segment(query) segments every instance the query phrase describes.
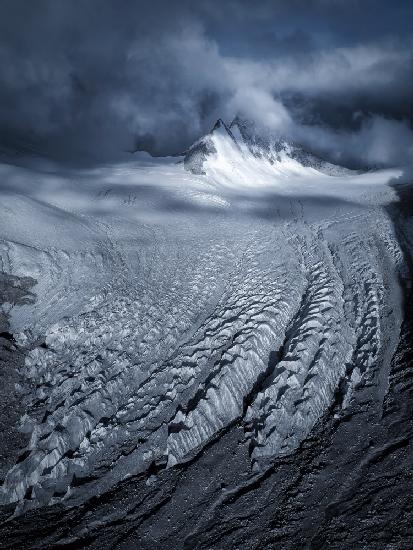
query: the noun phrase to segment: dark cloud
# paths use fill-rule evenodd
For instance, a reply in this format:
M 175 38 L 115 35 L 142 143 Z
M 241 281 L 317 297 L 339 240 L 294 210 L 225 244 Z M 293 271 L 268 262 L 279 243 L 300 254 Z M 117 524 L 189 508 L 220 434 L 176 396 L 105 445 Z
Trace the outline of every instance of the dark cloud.
M 103 160 L 113 159 L 120 151 L 141 148 L 158 155 L 181 152 L 219 117 L 247 116 L 273 129 L 305 142 L 309 146 L 344 162 L 405 163 L 411 160 L 413 109 L 413 59 L 412 36 L 413 6 L 410 1 L 389 2 L 376 0 L 289 0 L 252 2 L 245 0 L 153 1 L 111 0 L 39 0 L 35 2 L 3 0 L 0 22 L 0 141 L 6 146 L 30 148 L 61 158 Z

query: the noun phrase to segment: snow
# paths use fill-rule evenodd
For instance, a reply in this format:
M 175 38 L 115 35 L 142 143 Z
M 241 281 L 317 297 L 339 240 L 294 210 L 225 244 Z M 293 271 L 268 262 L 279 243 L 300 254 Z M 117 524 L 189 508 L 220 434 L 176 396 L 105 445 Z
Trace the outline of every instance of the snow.
M 252 444 L 251 468 L 260 468 L 265 460 L 294 451 L 331 403 L 335 390 L 343 376 L 350 376 L 349 393 L 368 371 L 380 352 L 382 324 L 381 309 L 386 287 L 399 288 L 398 276 L 402 255 L 384 206 L 394 199 L 394 191 L 386 184 L 402 172 L 397 170 L 330 176 L 299 163 L 282 150 L 276 163 L 257 156 L 221 128 L 212 134 L 214 152 L 204 159 L 205 174 L 192 174 L 178 158 L 154 159 L 142 154 L 127 163 L 84 170 L 64 169 L 39 162 L 35 167 L 0 164 L 0 267 L 5 273 L 36 278 L 36 302 L 11 308 L 11 329 L 28 350 L 24 370 L 27 413 L 22 422 L 31 433 L 28 456 L 9 471 L 0 494 L 3 502 L 16 502 L 19 511 L 65 499 L 80 503 L 89 493 L 99 494 L 127 476 L 147 470 L 153 461 L 169 467 L 188 459 L 221 430 L 238 418 Z M 394 325 L 398 327 L 401 297 L 395 289 Z M 346 374 L 346 366 L 357 356 L 357 369 Z M 73 485 L 73 476 L 91 481 Z M 24 498 L 31 486 L 32 498 Z

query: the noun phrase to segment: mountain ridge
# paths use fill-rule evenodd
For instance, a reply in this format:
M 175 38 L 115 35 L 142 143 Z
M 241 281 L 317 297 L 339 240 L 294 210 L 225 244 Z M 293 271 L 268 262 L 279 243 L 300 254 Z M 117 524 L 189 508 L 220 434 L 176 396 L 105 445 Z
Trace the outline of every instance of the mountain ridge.
M 196 141 L 183 153 L 185 169 L 196 175 L 207 175 L 208 170 L 207 165 L 209 160 L 220 156 L 219 140 L 223 140 L 234 146 L 244 160 L 250 155 L 255 158 L 267 162 L 271 165 L 282 164 L 285 158 L 291 159 L 305 168 L 311 168 L 321 173 L 333 176 L 351 173 L 354 171 L 339 165 L 334 164 L 316 155 L 299 144 L 286 138 L 280 134 L 274 135 L 266 130 L 258 129 L 254 122 L 235 117 L 228 126 L 222 118 L 218 118 L 210 132 L 202 136 Z

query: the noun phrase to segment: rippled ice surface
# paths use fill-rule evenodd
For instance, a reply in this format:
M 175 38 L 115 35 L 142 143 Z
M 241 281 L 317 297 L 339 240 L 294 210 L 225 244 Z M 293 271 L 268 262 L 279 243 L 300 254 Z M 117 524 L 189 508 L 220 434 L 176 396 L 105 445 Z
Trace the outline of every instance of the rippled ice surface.
M 224 178 L 189 175 L 174 159 L 155 161 L 143 156 L 138 162 L 96 169 L 56 171 L 52 166 L 18 167 L 1 165 L 0 238 L 0 271 L 35 278 L 36 303 L 9 308 L 13 332 L 27 350 L 22 391 L 25 411 L 20 428 L 28 434 L 28 444 L 6 476 L 0 495 L 3 503 L 16 502 L 17 511 L 62 500 L 75 503 L 104 491 L 129 475 L 182 463 L 195 456 L 213 438 L 236 421 L 241 422 L 250 445 L 251 470 L 259 470 L 274 457 L 293 451 L 328 408 L 337 389 L 344 386 L 343 407 L 351 397 L 352 388 L 367 374 L 382 346 L 381 312 L 384 288 L 393 287 L 393 325 L 398 331 L 400 304 L 397 276 L 402 256 L 384 206 L 394 198 L 386 183 L 398 173 L 391 171 L 332 178 L 295 165 L 283 167 L 276 178 L 240 183 L 235 171 Z

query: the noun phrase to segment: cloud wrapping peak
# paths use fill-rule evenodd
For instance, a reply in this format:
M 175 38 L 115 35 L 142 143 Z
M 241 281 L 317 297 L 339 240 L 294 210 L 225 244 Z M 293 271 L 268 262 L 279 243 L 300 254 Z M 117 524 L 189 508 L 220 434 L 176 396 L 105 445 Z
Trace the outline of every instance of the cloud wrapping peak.
M 412 162 L 413 78 L 413 51 L 409 27 L 404 27 L 409 8 L 403 0 L 379 20 L 371 10 L 370 2 L 344 2 L 331 0 L 262 2 L 253 13 L 249 2 L 234 0 L 223 5 L 214 0 L 202 0 L 196 5 L 184 0 L 174 3 L 158 0 L 150 2 L 79 1 L 75 4 L 65 0 L 30 2 L 4 0 L 0 30 L 0 142 L 13 146 L 32 145 L 35 149 L 57 157 L 88 158 L 98 161 L 114 158 L 121 150 L 144 149 L 154 154 L 169 154 L 183 151 L 221 116 L 229 120 L 238 115 L 253 119 L 276 132 L 301 141 L 313 149 L 335 159 L 350 163 L 401 164 Z M 379 34 L 372 35 L 371 24 L 376 25 Z M 391 24 L 387 30 L 383 27 L 386 16 Z M 396 33 L 392 25 L 396 19 L 399 25 Z

